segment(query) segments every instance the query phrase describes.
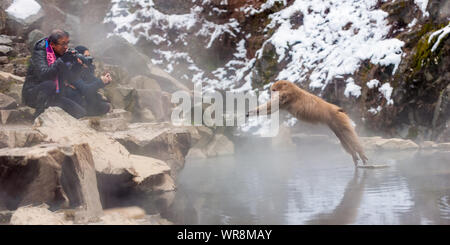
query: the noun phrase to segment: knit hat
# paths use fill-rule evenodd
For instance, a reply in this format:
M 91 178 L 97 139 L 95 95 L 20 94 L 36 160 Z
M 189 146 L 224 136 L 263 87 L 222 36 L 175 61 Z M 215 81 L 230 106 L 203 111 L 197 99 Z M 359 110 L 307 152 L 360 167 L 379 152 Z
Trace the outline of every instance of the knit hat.
M 85 51 L 90 49 L 86 48 L 88 47 L 82 46 L 81 45 L 76 47 L 75 46 L 75 50 L 77 50 L 80 54 L 84 54 Z

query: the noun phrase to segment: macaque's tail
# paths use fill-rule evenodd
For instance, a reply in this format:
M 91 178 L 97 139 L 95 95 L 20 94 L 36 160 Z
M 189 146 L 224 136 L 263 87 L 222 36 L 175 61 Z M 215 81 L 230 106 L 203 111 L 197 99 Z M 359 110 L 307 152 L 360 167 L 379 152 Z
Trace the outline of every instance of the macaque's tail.
M 351 155 L 356 166 L 358 162 L 358 154 L 364 165 L 368 159 L 365 154 L 363 148 L 355 131 L 351 124 L 350 119 L 343 111 L 338 111 L 335 118 L 331 122 L 327 123 L 330 128 L 335 134 L 339 139 L 344 149 Z

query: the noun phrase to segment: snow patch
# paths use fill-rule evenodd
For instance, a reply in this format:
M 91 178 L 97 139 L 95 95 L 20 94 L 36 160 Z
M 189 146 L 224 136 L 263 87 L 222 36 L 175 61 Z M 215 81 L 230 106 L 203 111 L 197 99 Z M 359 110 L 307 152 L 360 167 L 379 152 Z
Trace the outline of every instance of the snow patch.
M 414 0 L 415 4 L 419 7 L 423 14 L 423 17 L 428 17 L 429 15 L 429 14 L 426 10 L 428 4 L 428 0 Z
M 413 22 L 412 20 L 410 24 L 408 24 L 408 28 L 411 28 L 417 24 L 417 19 L 415 18 L 414 17 Z
M 334 1 L 315 1 L 313 5 L 310 0 L 296 0 L 292 5 L 271 15 L 272 20 L 267 29 L 278 27 L 270 39 L 266 41 L 274 45 L 280 61 L 287 57 L 290 62 L 279 74 L 277 79 L 285 79 L 293 81 L 303 81 L 310 80 L 310 87 L 324 89 L 335 76 L 352 74 L 359 68 L 361 61 L 369 59 L 373 64 L 379 64 L 385 66 L 394 65 L 393 73 L 395 72 L 401 60 L 403 42 L 397 39 L 385 39 L 389 29 L 386 19 L 388 13 L 374 8 L 377 0 L 359 1 L 350 0 Z M 301 12 L 303 16 L 303 25 L 295 29 L 291 23 L 291 18 L 299 15 Z
M 379 86 L 380 82 L 378 80 L 374 79 L 372 80 L 371 80 L 366 84 L 369 89 L 371 89 L 375 87 Z
M 41 6 L 34 0 L 14 0 L 14 2 L 7 8 L 6 12 L 15 17 L 21 19 L 25 19 L 33 15 L 38 13 L 41 8 Z
M 346 88 L 344 92 L 344 94 L 347 98 L 351 95 L 357 98 L 361 95 L 361 88 L 360 86 L 355 84 L 353 78 L 348 78 L 346 82 L 347 83 Z
M 381 108 L 383 107 L 379 106 L 376 108 L 371 107 L 368 111 L 369 112 L 374 115 L 378 113 L 383 109 Z
M 393 89 L 389 83 L 384 83 L 379 89 L 379 90 L 383 95 L 387 101 L 388 106 L 393 104 L 393 100 L 391 98 L 392 93 Z
M 450 33 L 450 22 L 447 26 L 431 34 L 429 38 L 428 43 L 432 43 L 431 42 L 435 36 L 439 35 L 431 50 L 433 52 L 436 50 L 440 43 L 443 38 Z

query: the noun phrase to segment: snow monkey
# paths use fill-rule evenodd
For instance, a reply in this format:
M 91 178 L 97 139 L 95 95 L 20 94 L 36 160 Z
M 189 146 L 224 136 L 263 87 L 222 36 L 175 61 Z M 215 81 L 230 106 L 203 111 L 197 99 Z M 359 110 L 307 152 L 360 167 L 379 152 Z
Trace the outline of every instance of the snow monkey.
M 344 149 L 352 156 L 355 165 L 356 167 L 360 158 L 365 165 L 368 159 L 364 153 L 363 148 L 347 114 L 339 107 L 333 104 L 329 103 L 318 97 L 300 88 L 293 83 L 285 80 L 281 80 L 274 83 L 271 87 L 271 91 L 278 91 L 277 96 L 272 96 L 271 100 L 265 104 L 260 106 L 255 109 L 248 112 L 247 116 L 257 115 L 265 111 L 269 114 L 272 113 L 271 108 L 271 101 L 275 100 L 279 102 L 279 108 L 287 110 L 291 114 L 300 120 L 315 124 L 321 123 L 327 125 L 335 134 L 339 139 Z

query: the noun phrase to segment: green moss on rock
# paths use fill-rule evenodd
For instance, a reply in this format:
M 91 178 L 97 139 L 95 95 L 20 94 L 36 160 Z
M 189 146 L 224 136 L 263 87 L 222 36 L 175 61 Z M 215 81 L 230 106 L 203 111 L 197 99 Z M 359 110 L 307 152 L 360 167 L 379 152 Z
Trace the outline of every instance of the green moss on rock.
M 425 67 L 435 58 L 439 59 L 442 54 L 441 52 L 432 52 L 431 49 L 437 40 L 438 36 L 437 34 L 429 43 L 429 38 L 432 33 L 442 28 L 442 25 L 434 26 L 430 23 L 425 23 L 417 35 L 423 36 L 418 42 L 415 48 L 415 53 L 412 59 L 411 66 L 413 70 L 413 74 L 414 74 L 420 71 Z M 441 41 L 438 48 L 442 46 L 444 41 L 448 37 L 444 37 Z

